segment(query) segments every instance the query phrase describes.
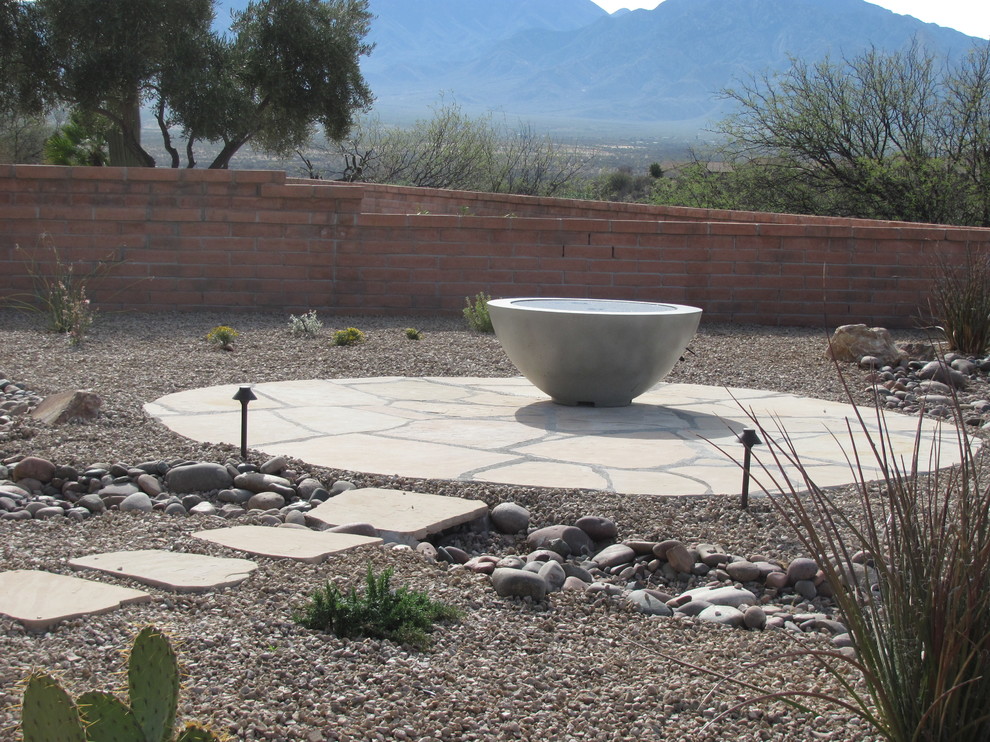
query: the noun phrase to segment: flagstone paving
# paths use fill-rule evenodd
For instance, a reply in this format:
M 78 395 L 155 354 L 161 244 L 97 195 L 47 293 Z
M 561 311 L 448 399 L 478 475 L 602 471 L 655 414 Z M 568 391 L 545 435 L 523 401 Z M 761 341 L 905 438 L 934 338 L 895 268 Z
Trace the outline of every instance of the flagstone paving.
M 853 406 L 761 390 L 661 383 L 624 408 L 560 407 L 523 378 L 374 378 L 272 382 L 252 387 L 258 398 L 249 408 L 248 445 L 272 455 L 288 455 L 316 465 L 356 472 L 522 485 L 595 489 L 626 494 L 681 495 L 740 494 L 742 481 L 739 465 L 743 451 L 737 435 L 756 419 L 778 443 L 784 441 L 784 431 L 818 485 L 825 487 L 853 482 L 845 451 L 852 450 L 846 421 L 858 430 Z M 180 434 L 199 441 L 240 444 L 240 404 L 232 399 L 237 386 L 225 385 L 173 393 L 145 406 L 146 411 Z M 884 419 L 894 456 L 911 459 L 918 418 L 889 412 Z M 928 442 L 944 439 L 936 458 L 940 467 L 958 463 L 959 453 L 951 427 L 926 418 L 921 425 L 926 442 L 921 461 L 928 463 Z M 761 460 L 774 464 L 766 445 L 753 448 L 756 472 Z M 880 475 L 877 465 L 864 461 L 864 475 L 871 479 Z M 878 421 L 867 415 L 867 428 L 877 434 Z M 864 435 L 858 431 L 853 438 L 861 445 Z M 790 477 L 799 476 L 792 466 L 786 468 Z
M 201 592 L 241 584 L 258 566 L 248 559 L 212 557 L 205 555 L 149 549 L 95 554 L 68 560 L 74 569 L 89 569 L 133 579 L 146 584 L 176 592 Z
M 229 528 L 212 529 L 193 533 L 194 537 L 260 556 L 293 559 L 309 563 L 320 563 L 330 555 L 361 546 L 382 544 L 383 539 L 352 534 L 320 532 L 301 528 L 285 528 L 265 526 L 236 526 Z
M 33 570 L 14 570 L 0 573 L 0 613 L 19 621 L 29 630 L 44 631 L 60 621 L 90 614 L 106 613 L 126 604 L 150 601 L 152 596 L 144 591 L 58 574 Z
M 414 492 L 374 488 L 362 488 L 343 492 L 327 500 L 308 513 L 308 517 L 332 527 L 352 523 L 365 522 L 390 539 L 404 542 L 421 540 L 427 536 L 475 520 L 489 511 L 486 502 Z

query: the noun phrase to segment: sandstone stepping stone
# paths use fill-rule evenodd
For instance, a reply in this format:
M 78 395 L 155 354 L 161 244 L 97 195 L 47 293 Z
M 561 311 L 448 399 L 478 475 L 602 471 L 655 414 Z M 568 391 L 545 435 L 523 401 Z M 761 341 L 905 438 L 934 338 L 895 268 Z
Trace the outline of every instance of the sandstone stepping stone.
M 61 621 L 86 615 L 110 612 L 126 604 L 150 601 L 152 596 L 142 591 L 69 576 L 34 570 L 15 570 L 0 573 L 0 613 L 23 623 L 29 630 L 42 631 Z
M 310 563 L 322 562 L 330 555 L 361 546 L 382 544 L 382 539 L 350 534 L 307 531 L 257 526 L 237 526 L 229 528 L 214 529 L 196 532 L 193 536 L 238 550 L 258 555 L 280 558 L 287 558 Z
M 397 537 L 402 540 L 421 540 L 429 535 L 475 520 L 488 512 L 487 505 L 482 501 L 413 492 L 376 488 L 359 488 L 345 491 L 326 501 L 308 513 L 308 517 L 332 526 L 356 522 L 367 522 L 372 524 L 379 533 L 388 538 Z
M 69 560 L 69 565 L 76 569 L 93 569 L 107 573 L 131 578 L 147 584 L 177 592 L 205 592 L 209 590 L 236 585 L 244 581 L 258 566 L 248 559 L 214 557 L 205 555 L 157 550 L 135 550 L 96 554 Z

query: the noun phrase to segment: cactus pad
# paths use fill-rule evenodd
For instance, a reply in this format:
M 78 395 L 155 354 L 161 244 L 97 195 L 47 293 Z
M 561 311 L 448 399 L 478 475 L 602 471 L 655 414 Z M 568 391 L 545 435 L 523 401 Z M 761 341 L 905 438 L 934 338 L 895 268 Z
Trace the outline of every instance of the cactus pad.
M 179 673 L 176 655 L 167 638 L 156 628 L 150 626 L 143 629 L 135 639 L 128 664 L 128 683 L 131 708 L 147 742 L 166 742 L 171 739 L 176 716 L 179 688 Z
M 67 742 L 86 742 L 86 734 L 78 709 L 61 685 L 52 676 L 42 673 L 34 673 L 28 679 L 24 694 L 22 712 L 22 729 L 24 742 L 50 742 L 56 740 Z
M 114 695 L 104 692 L 94 691 L 82 694 L 77 700 L 79 711 L 86 726 L 87 742 L 145 742 L 145 737 L 130 708 Z

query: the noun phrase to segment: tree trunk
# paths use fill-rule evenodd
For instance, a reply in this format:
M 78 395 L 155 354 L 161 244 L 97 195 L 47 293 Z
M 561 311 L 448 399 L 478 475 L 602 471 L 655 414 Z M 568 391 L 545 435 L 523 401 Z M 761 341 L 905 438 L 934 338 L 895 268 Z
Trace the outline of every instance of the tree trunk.
M 141 147 L 140 140 L 141 125 L 139 101 L 136 94 L 131 100 L 122 104 L 117 112 L 120 124 L 107 135 L 111 166 L 122 166 L 155 167 L 155 160 Z

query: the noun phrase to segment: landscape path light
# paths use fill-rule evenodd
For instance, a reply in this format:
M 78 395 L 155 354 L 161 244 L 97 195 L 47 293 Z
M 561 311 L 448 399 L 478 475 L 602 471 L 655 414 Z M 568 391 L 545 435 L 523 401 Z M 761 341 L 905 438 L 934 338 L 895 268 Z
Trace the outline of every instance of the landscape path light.
M 737 439 L 743 444 L 745 451 L 744 455 L 741 505 L 744 510 L 748 508 L 751 461 L 751 452 L 754 445 L 762 444 L 762 440 L 759 437 L 755 429 L 749 428 L 745 428 Z
M 247 438 L 248 406 L 249 402 L 256 400 L 256 396 L 248 385 L 241 385 L 235 394 L 233 399 L 241 403 L 241 457 L 245 462 L 247 458 Z

